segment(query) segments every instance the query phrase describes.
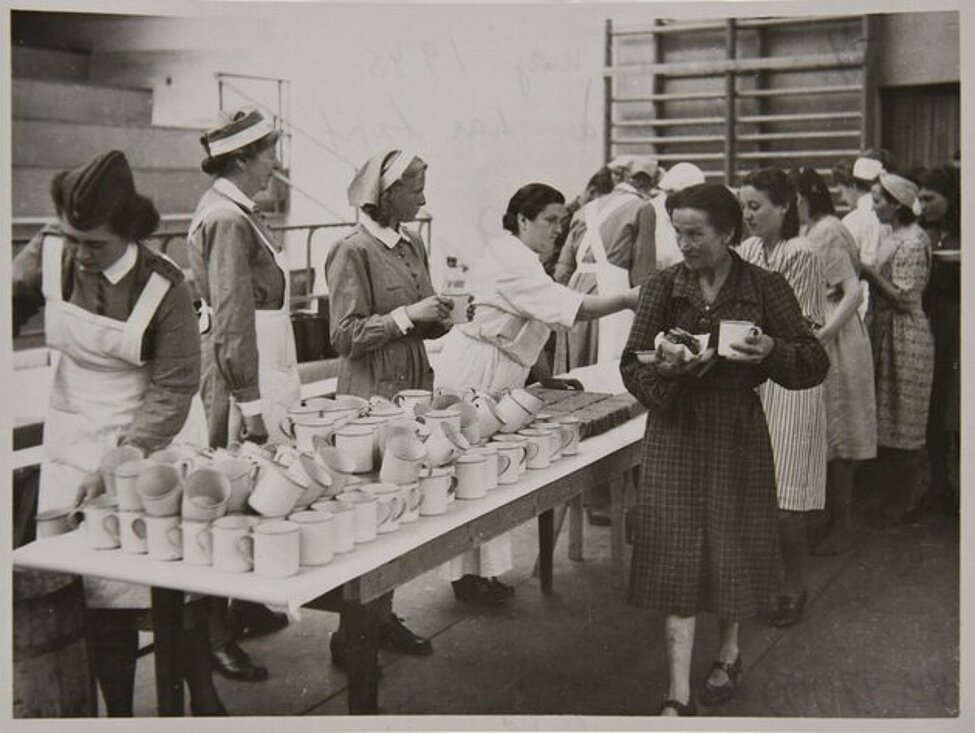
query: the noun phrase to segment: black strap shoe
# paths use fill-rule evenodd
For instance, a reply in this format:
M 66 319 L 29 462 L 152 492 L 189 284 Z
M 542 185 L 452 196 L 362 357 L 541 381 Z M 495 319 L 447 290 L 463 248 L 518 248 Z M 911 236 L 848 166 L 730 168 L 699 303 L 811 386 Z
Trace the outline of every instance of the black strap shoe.
M 254 663 L 243 649 L 235 643 L 231 642 L 221 647 L 213 649 L 211 653 L 211 664 L 214 671 L 227 678 L 240 681 L 257 682 L 264 681 L 269 677 L 267 668 Z
M 383 647 L 405 654 L 420 656 L 432 655 L 433 651 L 431 641 L 415 634 L 406 627 L 398 616 L 393 615 L 380 626 L 380 642 Z
M 686 704 L 674 699 L 665 699 L 661 705 L 659 713 L 662 716 L 667 707 L 673 709 L 677 714 L 677 716 L 697 716 L 697 711 L 693 699 L 689 700 Z

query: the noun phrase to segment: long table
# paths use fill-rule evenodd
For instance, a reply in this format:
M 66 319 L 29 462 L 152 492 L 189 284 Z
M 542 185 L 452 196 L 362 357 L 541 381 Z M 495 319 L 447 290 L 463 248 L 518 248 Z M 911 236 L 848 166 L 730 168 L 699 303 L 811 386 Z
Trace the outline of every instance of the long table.
M 617 486 L 639 464 L 645 416 L 639 416 L 600 435 L 581 441 L 579 455 L 564 457 L 545 469 L 528 471 L 517 484 L 500 486 L 479 500 L 456 500 L 444 515 L 426 517 L 336 557 L 329 565 L 301 569 L 297 575 L 281 579 L 261 578 L 252 573 L 228 574 L 206 567 L 150 560 L 146 556 L 125 554 L 118 550 L 93 550 L 87 547 L 81 530 L 33 542 L 13 552 L 14 567 L 96 576 L 151 585 L 154 636 L 157 710 L 159 717 L 183 715 L 183 681 L 178 639 L 182 623 L 184 593 L 193 592 L 238 599 L 286 608 L 293 617 L 299 617 L 301 607 L 340 612 L 347 634 L 348 710 L 350 714 L 375 714 L 378 709 L 380 598 L 400 585 L 458 555 L 537 517 L 539 530 L 539 575 L 542 592 L 551 592 L 555 535 L 553 510 L 579 497 L 586 487 L 609 480 Z M 619 512 L 614 534 L 622 538 L 622 516 Z

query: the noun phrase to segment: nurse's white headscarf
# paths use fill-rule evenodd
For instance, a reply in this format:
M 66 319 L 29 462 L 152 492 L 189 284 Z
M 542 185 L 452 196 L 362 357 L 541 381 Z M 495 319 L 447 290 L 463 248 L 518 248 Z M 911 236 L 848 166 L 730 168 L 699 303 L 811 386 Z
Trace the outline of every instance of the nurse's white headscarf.
M 348 188 L 349 205 L 359 208 L 368 205 L 378 206 L 381 193 L 400 179 L 413 161 L 418 158 L 414 151 L 406 149 L 387 149 L 372 156 L 356 173 Z

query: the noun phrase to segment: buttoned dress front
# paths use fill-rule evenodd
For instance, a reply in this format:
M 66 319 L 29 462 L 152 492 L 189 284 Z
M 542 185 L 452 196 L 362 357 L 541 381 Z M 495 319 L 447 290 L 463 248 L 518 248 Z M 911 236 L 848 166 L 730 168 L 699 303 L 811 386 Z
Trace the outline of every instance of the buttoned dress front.
M 332 347 L 341 355 L 337 386 L 337 392 L 367 398 L 379 396 L 389 399 L 403 389 L 432 389 L 434 378 L 423 341 L 440 337 L 449 329 L 449 323 L 411 323 L 403 318 L 403 308 L 434 295 L 426 250 L 418 236 L 403 226 L 396 231 L 378 225 L 363 213 L 363 219 L 351 233 L 332 247 L 326 258 L 325 273 L 329 291 L 330 326 Z
M 821 383 L 804 390 L 787 389 L 773 382 L 763 386 L 760 393 L 770 432 L 775 460 L 779 508 L 789 511 L 806 511 L 823 508 L 825 504 L 826 480 L 827 428 L 825 393 Z M 826 289 L 826 282 L 820 262 L 813 254 L 806 239 L 798 237 L 779 242 L 769 253 L 760 238 L 753 237 L 740 244 L 739 254 L 745 261 L 782 275 L 792 288 L 807 322 L 822 325 L 824 320 L 823 301 Z
M 643 286 L 633 328 L 619 367 L 628 390 L 648 408 L 643 450 L 629 600 L 634 605 L 685 617 L 707 610 L 727 619 L 745 619 L 764 609 L 779 577 L 775 468 L 765 415 L 755 388 L 770 379 L 789 389 L 805 389 L 822 382 L 828 368 L 828 356 L 806 326 L 792 290 L 781 276 L 746 263 L 732 251 L 732 271 L 711 305 L 702 298 L 696 274 L 682 262 L 655 274 Z M 774 347 L 763 363 L 755 365 L 721 359 L 702 376 L 665 377 L 636 359 L 634 351 L 652 349 L 655 334 L 676 326 L 694 333 L 708 333 L 716 345 L 719 322 L 724 319 L 753 321 L 774 339 Z
M 271 442 L 286 443 L 289 439 L 280 426 L 289 406 L 301 396 L 295 343 L 290 318 L 288 267 L 284 253 L 275 246 L 273 236 L 250 199 L 228 180 L 219 177 L 199 201 L 188 235 L 189 259 L 197 289 L 213 322 L 202 336 L 203 366 L 201 393 L 206 406 L 211 446 L 224 446 L 240 438 L 244 415 L 261 414 Z

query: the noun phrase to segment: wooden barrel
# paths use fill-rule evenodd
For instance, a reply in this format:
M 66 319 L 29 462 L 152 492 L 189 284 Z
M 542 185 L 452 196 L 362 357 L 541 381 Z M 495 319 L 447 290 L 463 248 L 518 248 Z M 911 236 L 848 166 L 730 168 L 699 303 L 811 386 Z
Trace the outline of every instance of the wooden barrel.
M 93 717 L 98 713 L 85 639 L 85 601 L 81 578 L 77 576 L 30 571 L 14 571 L 13 576 L 14 607 L 13 614 L 13 714 L 15 718 Z

